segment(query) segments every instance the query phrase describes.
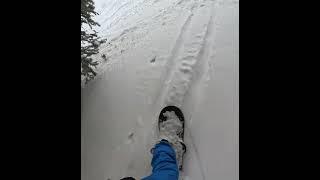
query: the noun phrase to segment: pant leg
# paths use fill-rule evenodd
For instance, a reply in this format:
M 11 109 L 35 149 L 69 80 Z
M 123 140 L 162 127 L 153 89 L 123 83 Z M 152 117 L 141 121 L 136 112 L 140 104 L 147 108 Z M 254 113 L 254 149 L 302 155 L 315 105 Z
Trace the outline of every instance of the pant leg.
M 174 150 L 171 146 L 166 140 L 162 140 L 161 142 L 156 145 L 153 151 L 153 156 L 151 164 L 153 168 L 152 173 L 151 175 L 142 179 L 143 180 L 178 180 L 179 176 L 179 172 L 177 163 L 176 159 L 176 155 Z

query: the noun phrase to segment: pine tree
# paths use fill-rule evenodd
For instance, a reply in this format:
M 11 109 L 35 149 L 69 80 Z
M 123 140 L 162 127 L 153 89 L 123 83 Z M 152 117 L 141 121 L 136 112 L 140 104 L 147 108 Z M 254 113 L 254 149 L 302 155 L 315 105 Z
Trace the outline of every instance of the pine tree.
M 96 75 L 96 73 L 93 68 L 97 66 L 99 62 L 93 61 L 92 56 L 93 55 L 98 53 L 99 51 L 98 49 L 101 42 L 99 40 L 99 36 L 98 38 L 97 33 L 93 28 L 94 26 L 98 26 L 100 25 L 91 18 L 95 15 L 99 14 L 94 10 L 95 8 L 93 0 L 81 0 L 81 77 L 84 78 L 86 83 L 90 80 L 94 78 Z

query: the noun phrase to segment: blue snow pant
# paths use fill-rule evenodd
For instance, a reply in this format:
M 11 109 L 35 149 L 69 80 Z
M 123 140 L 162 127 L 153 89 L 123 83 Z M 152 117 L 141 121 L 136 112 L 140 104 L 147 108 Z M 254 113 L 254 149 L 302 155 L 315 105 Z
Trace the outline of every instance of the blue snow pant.
M 156 144 L 156 145 L 153 150 L 153 156 L 151 164 L 153 169 L 151 175 L 142 179 L 143 180 L 178 180 L 179 176 L 179 172 L 176 157 L 175 151 L 174 150 L 169 143 L 165 140 L 161 140 L 160 143 Z

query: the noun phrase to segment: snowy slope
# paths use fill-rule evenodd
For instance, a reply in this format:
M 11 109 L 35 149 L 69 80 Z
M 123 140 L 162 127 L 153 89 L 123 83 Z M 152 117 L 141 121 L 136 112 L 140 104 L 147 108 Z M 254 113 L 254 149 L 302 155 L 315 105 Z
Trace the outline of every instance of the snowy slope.
M 99 34 L 108 39 L 107 43 L 102 45 L 101 52 L 107 55 L 109 61 L 105 62 L 97 55 L 96 59 L 102 62 L 98 68 L 99 76 L 82 89 L 81 148 L 81 180 L 117 180 L 124 176 L 143 177 L 149 175 L 151 171 L 150 163 L 151 159 L 150 149 L 153 145 L 157 136 L 156 126 L 158 114 L 163 106 L 170 105 L 180 106 L 186 116 L 186 125 L 185 140 L 188 150 L 185 157 L 182 179 L 197 180 L 207 179 L 232 180 L 239 178 L 238 169 L 238 132 L 239 98 L 238 93 L 239 73 L 239 39 L 238 35 L 239 19 L 239 0 L 95 0 L 97 11 L 101 14 L 95 18 L 102 25 L 97 29 Z

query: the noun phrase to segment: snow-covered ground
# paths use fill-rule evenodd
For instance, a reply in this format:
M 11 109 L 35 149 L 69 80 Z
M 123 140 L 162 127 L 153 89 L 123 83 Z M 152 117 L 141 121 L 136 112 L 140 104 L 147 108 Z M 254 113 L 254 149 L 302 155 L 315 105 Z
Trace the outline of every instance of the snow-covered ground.
M 138 179 L 151 173 L 150 161 L 152 157 L 150 151 L 157 137 L 157 122 L 158 114 L 165 105 L 175 105 L 181 107 L 186 119 L 185 140 L 187 147 L 181 179 L 190 180 L 235 180 L 239 178 L 238 166 L 239 156 L 239 11 L 239 0 L 96 0 L 96 10 L 101 14 L 95 18 L 102 25 L 97 30 L 101 36 L 107 38 L 107 42 L 101 46 L 101 54 L 106 54 L 108 59 L 106 63 L 99 55 L 95 58 L 102 62 L 98 68 L 99 76 L 82 89 L 81 124 L 81 180 L 117 180 L 126 176 L 132 176 Z

